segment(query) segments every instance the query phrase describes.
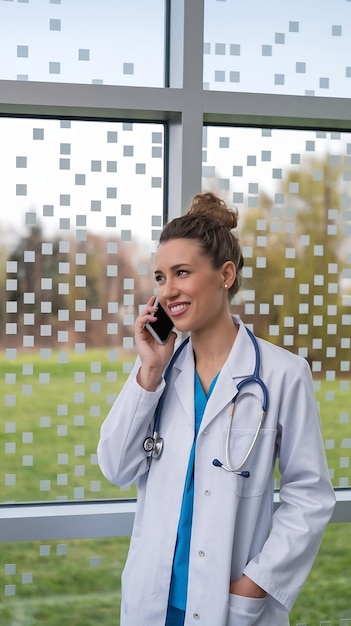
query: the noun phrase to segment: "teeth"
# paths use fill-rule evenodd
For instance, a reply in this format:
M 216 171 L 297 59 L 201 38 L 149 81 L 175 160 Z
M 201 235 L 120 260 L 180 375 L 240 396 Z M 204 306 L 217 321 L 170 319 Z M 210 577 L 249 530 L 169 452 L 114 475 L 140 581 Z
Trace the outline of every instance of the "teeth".
M 179 305 L 171 307 L 170 307 L 172 312 L 176 313 L 187 308 L 187 305 Z

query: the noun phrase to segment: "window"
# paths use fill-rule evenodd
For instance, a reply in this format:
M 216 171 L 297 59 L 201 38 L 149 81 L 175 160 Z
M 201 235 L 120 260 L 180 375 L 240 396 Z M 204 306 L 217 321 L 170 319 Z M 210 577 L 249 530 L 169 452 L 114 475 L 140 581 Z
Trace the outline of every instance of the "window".
M 62 3 L 58 0 L 21 2 L 0 1 L 0 170 L 1 174 L 0 237 L 1 476 L 0 537 L 2 545 L 0 622 L 6 626 L 27 616 L 35 625 L 60 624 L 70 618 L 79 626 L 118 623 L 118 587 L 135 508 L 135 489 L 123 493 L 102 479 L 95 456 L 100 425 L 134 360 L 133 321 L 154 287 L 152 276 L 153 254 L 163 222 L 185 211 L 194 193 L 211 188 L 239 209 L 239 229 L 245 257 L 244 287 L 234 305 L 255 332 L 310 359 L 321 414 L 327 455 L 338 502 L 333 525 L 329 526 L 318 563 L 292 615 L 292 624 L 338 619 L 346 626 L 351 615 L 341 575 L 329 590 L 330 552 L 336 558 L 338 573 L 347 567 L 350 512 L 350 390 L 351 220 L 350 203 L 351 137 L 348 46 L 351 3 L 325 0 L 317 18 L 305 3 L 250 2 L 227 0 L 154 0 L 150 3 L 113 1 Z M 262 291 L 261 277 L 270 272 L 269 291 Z

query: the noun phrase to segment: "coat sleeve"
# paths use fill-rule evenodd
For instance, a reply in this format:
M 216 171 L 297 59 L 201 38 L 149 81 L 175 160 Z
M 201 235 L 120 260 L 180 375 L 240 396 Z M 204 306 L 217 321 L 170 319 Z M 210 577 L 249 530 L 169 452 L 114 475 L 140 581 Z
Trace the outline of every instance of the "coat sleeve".
M 246 565 L 244 573 L 253 580 L 267 592 L 269 600 L 278 604 L 281 609 L 289 612 L 311 568 L 320 546 L 324 531 L 334 509 L 335 503 L 335 495 L 330 480 L 321 433 L 319 416 L 315 399 L 310 369 L 305 359 L 299 359 L 300 365 L 289 387 L 282 397 L 278 422 L 279 468 L 281 474 L 280 495 L 281 503 L 273 517 L 271 531 L 262 551 Z
M 140 366 L 140 362 L 137 358 L 134 368 L 101 427 L 100 436 L 97 450 L 98 462 L 103 475 L 111 482 L 124 487 L 136 482 L 141 475 L 148 471 L 149 465 L 149 460 L 143 448 L 144 439 L 152 433 L 154 413 L 165 384 L 163 379 L 155 392 L 149 392 L 143 389 L 136 381 L 136 375 Z

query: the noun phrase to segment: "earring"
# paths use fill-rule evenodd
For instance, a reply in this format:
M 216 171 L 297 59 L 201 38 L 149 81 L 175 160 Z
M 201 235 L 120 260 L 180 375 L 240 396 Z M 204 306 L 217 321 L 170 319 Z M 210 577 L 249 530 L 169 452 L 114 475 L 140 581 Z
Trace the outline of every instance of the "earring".
M 224 285 L 225 290 L 226 289 L 228 289 L 228 286 L 226 282 Z

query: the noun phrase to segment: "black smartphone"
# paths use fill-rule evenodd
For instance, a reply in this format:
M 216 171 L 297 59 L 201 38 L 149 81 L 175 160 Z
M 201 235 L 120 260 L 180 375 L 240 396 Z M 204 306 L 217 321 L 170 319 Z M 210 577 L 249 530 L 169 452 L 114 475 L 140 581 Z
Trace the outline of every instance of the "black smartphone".
M 157 318 L 155 322 L 147 322 L 145 326 L 154 338 L 159 344 L 164 345 L 167 341 L 174 327 L 173 323 L 165 311 L 156 299 L 154 306 L 158 307 L 157 311 L 154 314 L 156 318 Z

